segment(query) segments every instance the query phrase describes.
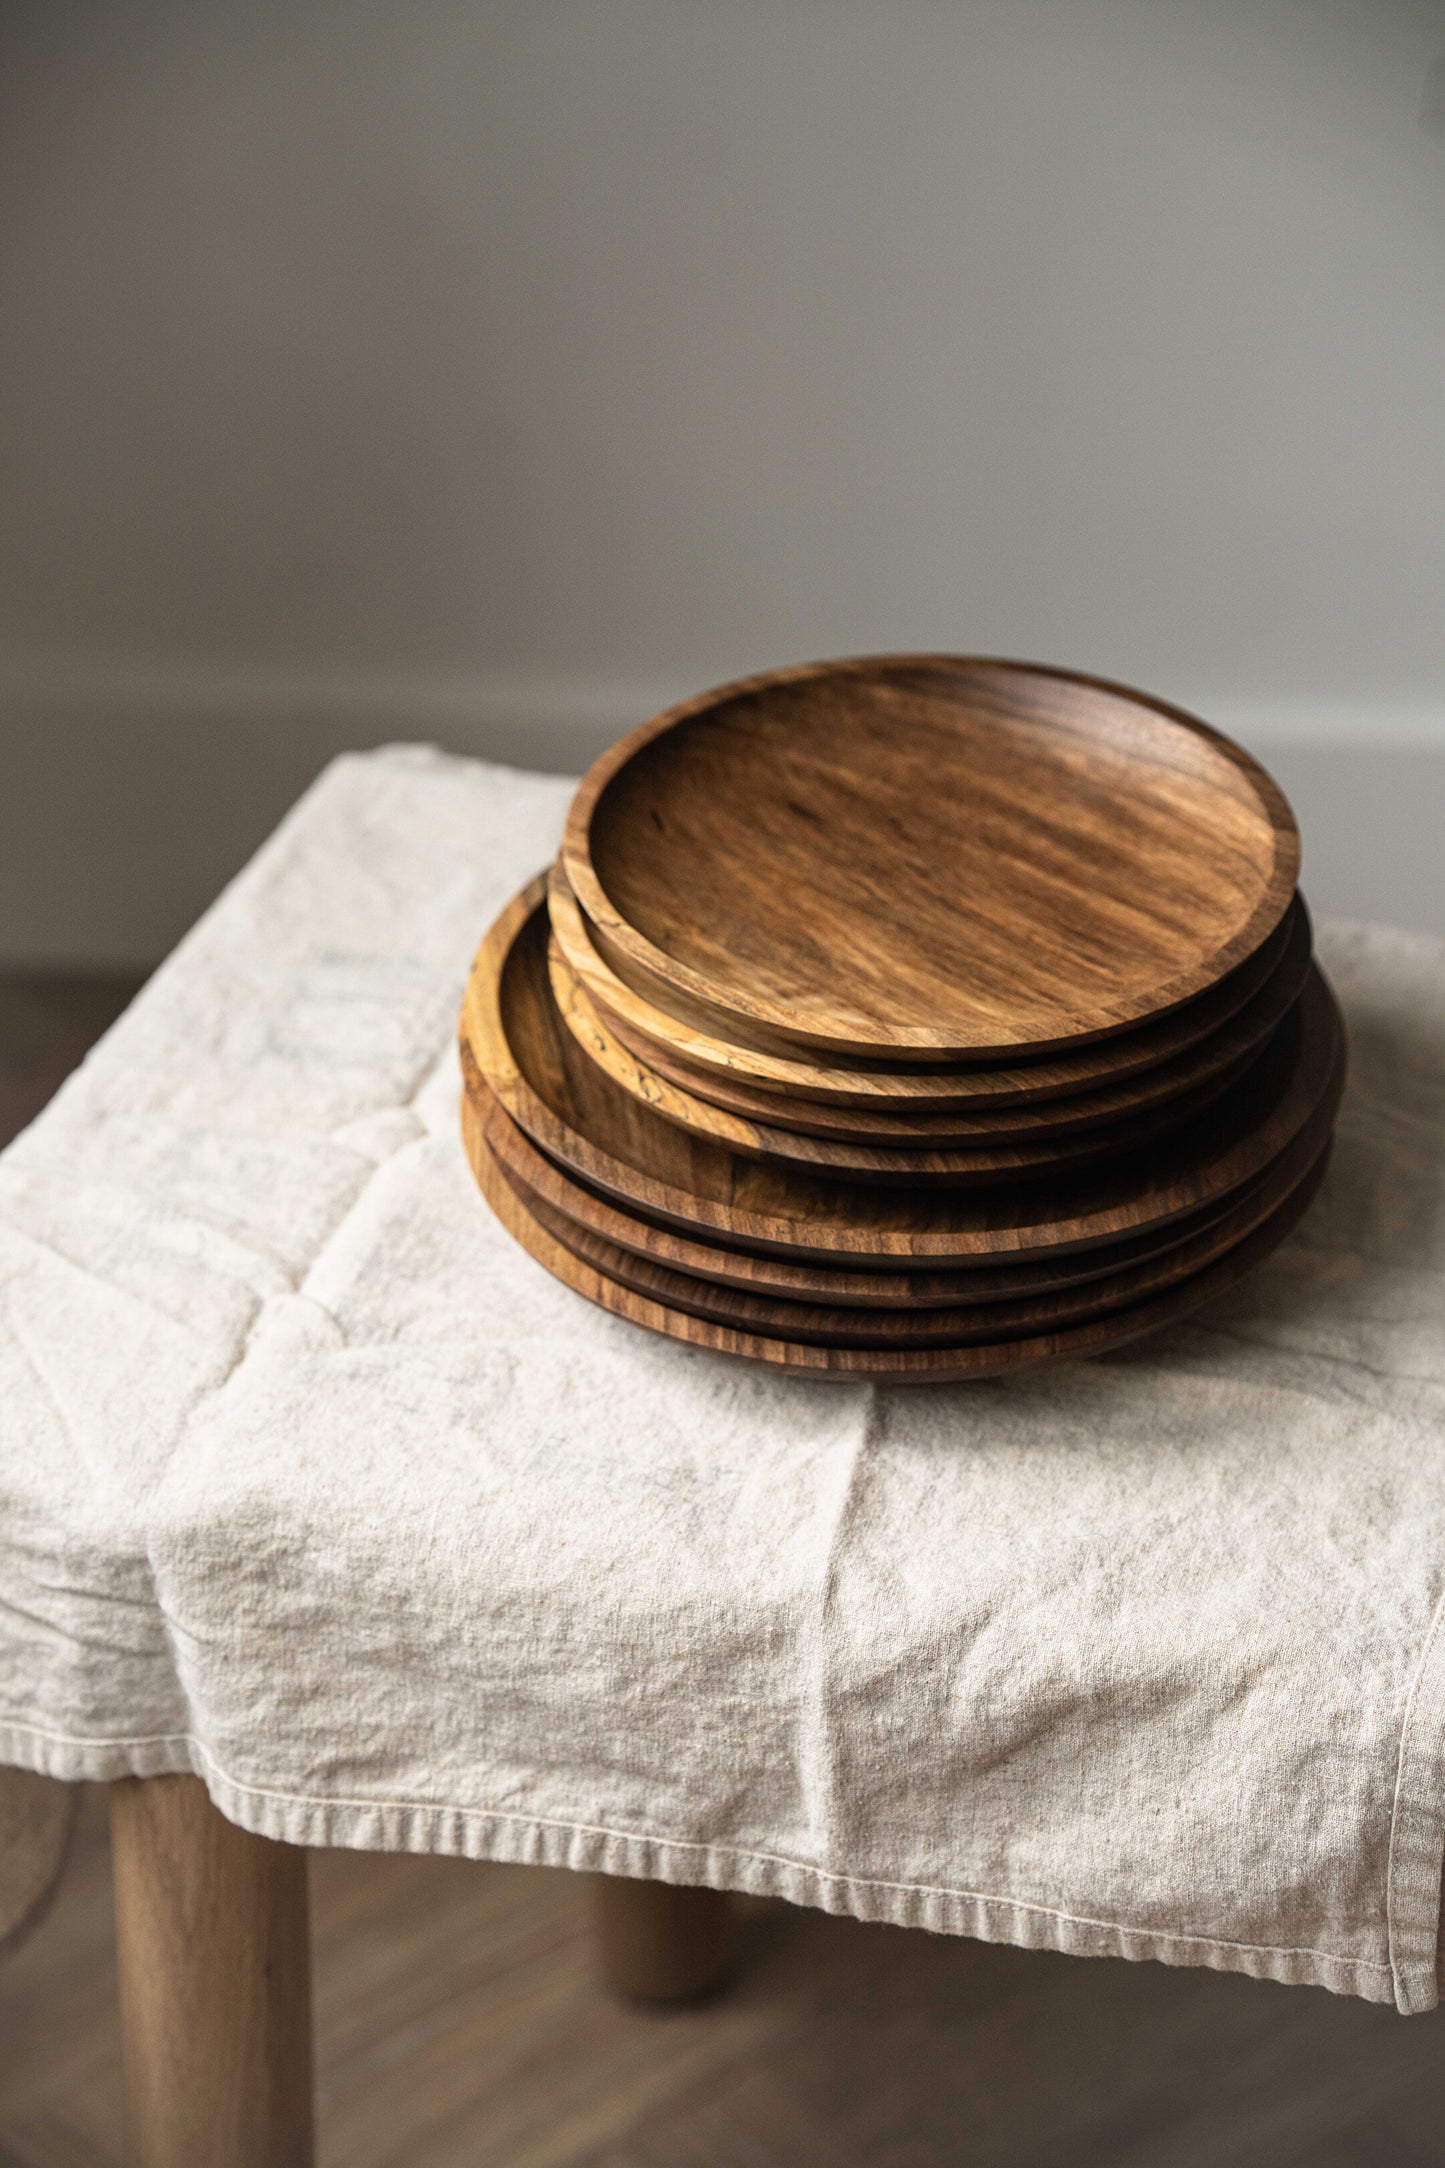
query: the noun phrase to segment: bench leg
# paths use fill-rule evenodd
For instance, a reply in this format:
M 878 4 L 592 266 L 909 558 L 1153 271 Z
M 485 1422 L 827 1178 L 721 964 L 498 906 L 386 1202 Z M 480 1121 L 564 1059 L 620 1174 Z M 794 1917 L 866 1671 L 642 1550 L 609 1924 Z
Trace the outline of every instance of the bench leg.
M 133 2168 L 311 2168 L 313 2160 L 312 2058 L 306 1853 L 244 1832 L 221 1815 L 195 1777 L 168 1776 L 112 1784 L 112 1832 L 129 2152 Z
M 658 2004 L 677 2004 L 702 2001 L 725 1987 L 733 1970 L 735 1940 L 732 1902 L 726 1893 L 698 1887 L 677 1887 L 659 1882 L 597 1875 L 590 1877 L 595 1938 L 600 1972 L 607 1986 L 630 1999 Z

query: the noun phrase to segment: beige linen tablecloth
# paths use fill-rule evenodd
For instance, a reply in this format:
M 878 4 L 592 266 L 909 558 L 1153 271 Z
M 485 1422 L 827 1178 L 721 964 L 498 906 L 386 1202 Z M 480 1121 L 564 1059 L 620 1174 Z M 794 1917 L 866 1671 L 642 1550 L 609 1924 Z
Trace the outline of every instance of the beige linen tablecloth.
M 1427 940 L 1358 928 L 1321 932 L 1353 1029 L 1353 1079 L 1333 1172 L 1298 1236 L 1256 1279 L 1184 1327 L 1112 1358 L 993 1384 L 907 1390 L 786 1380 L 652 1338 L 583 1304 L 518 1251 L 482 1205 L 458 1146 L 453 1017 L 473 949 L 495 909 L 553 850 L 570 785 L 405 748 L 335 764 L 0 1164 L 0 1761 L 70 1779 L 195 1769 L 238 1823 L 298 1843 L 457 1852 L 760 1891 L 876 1919 L 1068 1951 L 1211 1965 L 1425 2009 L 1434 2003 L 1445 1796 L 1445 1135 L 1445 949 Z

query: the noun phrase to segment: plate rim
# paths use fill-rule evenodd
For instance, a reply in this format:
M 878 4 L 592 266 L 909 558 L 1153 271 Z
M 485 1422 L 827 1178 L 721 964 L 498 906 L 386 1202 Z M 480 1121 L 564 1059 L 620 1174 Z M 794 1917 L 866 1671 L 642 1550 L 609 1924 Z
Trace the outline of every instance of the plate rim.
M 960 1300 L 945 1304 L 847 1305 L 738 1288 L 624 1247 L 551 1200 L 540 1198 L 525 1176 L 509 1166 L 474 1101 L 463 1110 L 464 1136 L 470 1121 L 477 1126 L 477 1149 L 487 1152 L 524 1207 L 545 1231 L 602 1276 L 663 1305 L 725 1326 L 729 1321 L 704 1308 L 634 1284 L 625 1273 L 598 1263 L 547 1221 L 561 1221 L 585 1242 L 595 1242 L 646 1269 L 695 1285 L 701 1302 L 734 1296 L 802 1314 L 830 1313 L 830 1331 L 798 1329 L 796 1334 L 737 1319 L 734 1329 L 755 1330 L 764 1338 L 801 1338 L 820 1345 L 849 1345 L 844 1322 L 851 1313 L 861 1318 L 905 1317 L 923 1320 L 966 1316 L 986 1324 L 998 1309 L 1016 1308 L 1020 1301 L 1069 1300 L 1081 1305 L 1080 1323 L 1095 1314 L 1087 1305 L 1108 1295 L 1120 1278 L 1140 1273 L 1194 1244 L 1218 1242 L 1221 1224 L 1233 1220 L 1237 1229 L 1199 1262 L 1173 1274 L 1157 1291 L 1162 1293 L 1223 1258 L 1274 1217 L 1302 1185 L 1322 1177 L 1335 1141 L 1332 1124 L 1301 1133 L 1257 1182 L 1245 1185 L 1223 1210 L 1173 1244 L 1163 1246 L 1143 1258 L 1062 1287 L 1020 1291 L 1017 1296 L 997 1295 L 986 1302 Z M 971 1333 L 955 1342 L 941 1326 L 935 1346 L 1028 1337 L 1028 1332 Z M 1289 1162 L 1285 1185 L 1262 1210 L 1258 1200 L 1271 1172 Z M 1130 1306 L 1130 1297 L 1114 1294 L 1096 1314 L 1103 1316 Z M 874 1344 L 890 1345 L 877 1322 L 857 1328 L 874 1336 Z M 928 1346 L 921 1334 L 902 1345 Z M 468 1135 L 468 1158 L 475 1172 L 475 1158 Z
M 1214 984 L 1255 950 L 1281 920 L 1297 882 L 1301 855 L 1298 827 L 1284 794 L 1260 761 L 1226 734 L 1173 703 L 1096 674 L 1013 658 L 939 652 L 858 655 L 811 662 L 745 676 L 690 697 L 635 727 L 599 756 L 582 778 L 569 806 L 560 853 L 573 893 L 596 932 L 619 949 L 633 967 L 717 1014 L 720 1019 L 766 1028 L 792 1043 L 819 1050 L 907 1060 L 1050 1051 L 1113 1036 L 1150 1017 L 1163 1016 Z M 1057 1039 L 959 1037 L 956 1033 L 924 1026 L 900 1027 L 879 1036 L 814 1034 L 799 1028 L 780 1004 L 725 994 L 631 925 L 604 887 L 590 854 L 591 823 L 604 793 L 626 766 L 661 736 L 738 697 L 831 675 L 856 675 L 885 668 L 964 668 L 1047 678 L 1100 691 L 1153 714 L 1206 741 L 1246 778 L 1258 799 L 1274 841 L 1274 862 L 1256 905 L 1241 928 L 1195 967 L 1126 1006 L 1126 1013 L 1085 1012 L 1092 1020 Z
M 998 1241 L 1003 1229 L 979 1230 L 968 1236 L 929 1231 L 883 1232 L 861 1246 L 838 1240 L 816 1241 L 810 1251 L 798 1238 L 802 1222 L 789 1225 L 774 1215 L 752 1213 L 728 1216 L 710 1200 L 688 1195 L 596 1146 L 546 1104 L 521 1071 L 507 1039 L 500 1008 L 500 980 L 513 945 L 545 900 L 545 875 L 538 875 L 509 901 L 483 940 L 466 983 L 458 1029 L 464 1064 L 470 1059 L 520 1125 L 545 1152 L 547 1131 L 564 1134 L 568 1152 L 579 1145 L 589 1167 L 568 1156 L 565 1162 L 594 1186 L 637 1205 L 651 1216 L 687 1227 L 711 1228 L 742 1248 L 754 1247 L 794 1256 L 833 1256 L 886 1263 L 908 1259 L 958 1261 L 973 1254 L 997 1258 L 1091 1248 L 1120 1230 L 1091 1231 L 1098 1213 L 1047 1222 L 1054 1240 Z M 1316 1100 L 1300 1115 L 1293 1136 L 1327 1098 L 1337 1103 L 1344 1082 L 1346 1035 L 1338 1003 L 1317 963 L 1312 962 L 1301 1004 L 1309 1002 L 1313 988 L 1329 1034 L 1330 1058 Z M 1183 1201 L 1141 1223 L 1139 1230 L 1183 1216 L 1193 1206 Z M 677 1199 L 675 1206 L 638 1195 L 639 1182 Z M 1240 1153 L 1248 1138 L 1241 1137 L 1228 1147 L 1228 1154 Z M 552 1157 L 567 1156 L 554 1145 Z M 740 1216 L 754 1224 L 741 1227 Z
M 1012 1275 L 1062 1273 L 1051 1285 L 1064 1288 L 1103 1276 L 1111 1269 L 1107 1261 L 1118 1249 L 1148 1242 L 1145 1256 L 1156 1256 L 1223 1214 L 1262 1178 L 1267 1169 L 1190 1215 L 1110 1244 L 1039 1257 L 987 1258 L 940 1266 L 906 1259 L 895 1265 L 831 1265 L 816 1259 L 795 1261 L 777 1253 L 738 1249 L 699 1230 L 686 1231 L 647 1219 L 639 1209 L 589 1189 L 582 1177 L 547 1156 L 519 1126 L 483 1080 L 463 1084 L 493 1152 L 511 1177 L 530 1190 L 544 1185 L 563 1191 L 563 1202 L 547 1199 L 554 1209 L 571 1216 L 565 1193 L 575 1190 L 621 1225 L 606 1237 L 618 1247 L 634 1247 L 626 1236 L 634 1228 L 665 1245 L 707 1252 L 733 1268 L 734 1278 L 679 1257 L 661 1258 L 682 1271 L 754 1292 L 771 1292 L 783 1299 L 803 1299 L 758 1279 L 760 1272 L 819 1274 L 837 1285 L 821 1291 L 814 1283 L 807 1293 L 841 1304 L 865 1282 L 892 1284 L 900 1290 L 896 1307 L 952 1307 L 964 1293 L 962 1285 L 943 1296 L 919 1293 L 917 1282 L 963 1282 L 996 1290 L 976 1300 L 1008 1299 Z M 863 1307 L 889 1307 L 882 1291 L 866 1296 Z M 658 1253 L 645 1244 L 637 1253 L 650 1257 Z M 498 1129 L 506 1140 L 505 1154 L 497 1139 Z
M 1203 1080 L 1141 1109 L 1039 1136 L 993 1143 L 855 1140 L 772 1123 L 759 1116 L 739 1114 L 682 1085 L 633 1051 L 598 1011 L 580 980 L 571 984 L 565 1004 L 559 993 L 549 932 L 548 975 L 552 1000 L 565 1027 L 610 1079 L 639 1103 L 686 1134 L 697 1135 L 746 1157 L 799 1172 L 854 1180 L 994 1185 L 1069 1174 L 1117 1153 L 1133 1134 L 1152 1142 L 1170 1130 L 1169 1111 L 1185 1104 L 1173 1127 L 1202 1111 L 1244 1073 L 1294 1006 L 1289 1003 L 1269 1030 Z
M 818 1381 L 938 1384 L 975 1382 L 1102 1355 L 1182 1319 L 1218 1295 L 1232 1291 L 1291 1234 L 1318 1193 L 1306 1176 L 1266 1223 L 1212 1264 L 1150 1301 L 1053 1334 L 951 1348 L 854 1350 L 772 1338 L 717 1325 L 637 1295 L 572 1255 L 528 1213 L 488 1154 L 484 1154 L 485 1173 L 476 1169 L 478 1186 L 504 1231 L 560 1284 L 613 1316 L 696 1351 L 731 1356 L 791 1376 L 809 1376 Z M 570 1271 L 557 1271 L 547 1252 L 569 1261 Z
M 873 1112 L 914 1104 L 908 1093 L 868 1089 L 871 1077 L 887 1073 L 905 1079 L 908 1071 L 852 1069 L 826 1063 L 820 1050 L 794 1047 L 781 1052 L 736 1046 L 667 1015 L 617 976 L 589 939 L 589 923 L 570 888 L 559 854 L 547 872 L 547 900 L 550 926 L 567 965 L 614 1028 L 660 1046 L 666 1054 L 804 1105 L 859 1106 Z M 1093 1076 L 1057 1078 L 1086 1051 L 990 1065 L 915 1068 L 918 1085 L 939 1078 L 943 1089 L 920 1094 L 920 1107 L 940 1112 L 1012 1107 L 1089 1096 L 1102 1087 Z M 1223 1029 L 1273 982 L 1298 940 L 1312 954 L 1313 928 L 1305 898 L 1296 889 L 1278 925 L 1257 950 L 1196 999 L 1203 1004 L 1232 981 L 1245 988 L 1219 1015 L 1159 1053 L 1145 1038 L 1155 1027 L 1148 1020 L 1114 1039 L 1089 1045 L 1127 1048 L 1136 1039 L 1145 1039 L 1144 1059 L 1124 1061 L 1106 1076 L 1112 1085 L 1127 1082 L 1182 1058 L 1214 1033 Z M 820 1081 L 764 1075 L 732 1059 L 741 1053 L 778 1068 L 812 1068 Z M 665 1038 L 628 1009 L 673 1026 L 687 1040 Z M 1187 1002 L 1158 1021 L 1162 1031 L 1184 1023 L 1193 1004 Z M 1250 966 L 1272 949 L 1273 953 L 1257 977 L 1250 977 Z M 831 1075 L 840 1079 L 836 1089 L 821 1080 Z

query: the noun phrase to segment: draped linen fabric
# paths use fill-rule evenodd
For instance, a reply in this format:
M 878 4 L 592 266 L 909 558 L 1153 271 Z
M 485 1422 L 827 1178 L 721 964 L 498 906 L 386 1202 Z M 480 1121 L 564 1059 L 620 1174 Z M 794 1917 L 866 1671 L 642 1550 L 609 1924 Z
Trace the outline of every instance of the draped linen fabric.
M 1331 1175 L 1297 1234 L 1256 1277 L 1180 1327 L 1109 1358 L 990 1383 L 920 1389 L 786 1379 L 656 1338 L 592 1308 L 548 1276 L 505 1236 L 478 1194 L 458 1143 L 455 1014 L 473 950 L 495 911 L 554 851 L 571 785 L 411 747 L 334 763 L 41 1116 L 0 1159 L 0 1763 L 69 1780 L 194 1770 L 237 1823 L 295 1843 L 458 1853 L 749 1890 L 881 1920 L 1045 1948 L 1214 1966 L 1425 2009 L 1435 2004 L 1445 1782 L 1445 944 L 1374 928 L 1323 926 L 1319 946 L 1350 1020 L 1353 1070 Z

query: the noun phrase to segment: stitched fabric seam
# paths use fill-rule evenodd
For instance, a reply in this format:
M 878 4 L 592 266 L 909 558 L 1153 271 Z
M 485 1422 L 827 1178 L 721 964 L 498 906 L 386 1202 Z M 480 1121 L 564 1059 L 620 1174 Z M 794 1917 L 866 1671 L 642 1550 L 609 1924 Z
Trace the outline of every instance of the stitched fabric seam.
M 1411 1984 L 1412 1957 L 1407 1947 L 1426 1923 L 1404 1916 L 1406 1903 L 1423 1894 L 1412 1889 L 1403 1895 L 1402 1884 L 1412 1879 L 1402 1855 L 1413 1824 L 1425 1819 L 1419 1838 L 1430 1843 L 1434 1863 L 1435 1931 L 1438 1945 L 1439 1871 L 1445 1851 L 1445 1807 L 1433 1801 L 1418 1801 L 1411 1790 L 1410 1779 L 1416 1756 L 1420 1725 L 1426 1718 L 1425 1696 L 1445 1614 L 1445 1597 L 1443 1593 L 1435 1608 L 1412 1680 L 1401 1724 L 1400 1743 L 1386 1879 L 1386 1910 L 1390 1968 L 1395 1985 L 1397 2002 L 1402 2009 L 1416 2007 Z M 1437 1730 L 1441 1712 L 1435 1711 Z
M 491 1807 L 419 1800 L 374 1800 L 285 1792 L 247 1783 L 230 1775 L 193 1734 L 173 1733 L 118 1739 L 87 1739 L 1 1718 L 0 1727 L 59 1744 L 100 1751 L 151 1746 L 180 1746 L 236 1794 L 280 1805 L 335 1811 L 455 1815 L 465 1820 L 502 1822 L 535 1829 L 548 1829 L 696 1853 L 713 1853 L 808 1874 L 824 1883 L 989 1905 L 1063 1923 L 1185 1947 L 1231 1950 L 1264 1956 L 1310 1958 L 1360 1971 L 1389 1974 L 1391 1965 L 1311 1947 L 1265 1944 L 1189 1934 L 1077 1914 L 1025 1900 L 943 1885 L 894 1881 L 828 1869 L 781 1854 L 728 1844 L 663 1836 Z

